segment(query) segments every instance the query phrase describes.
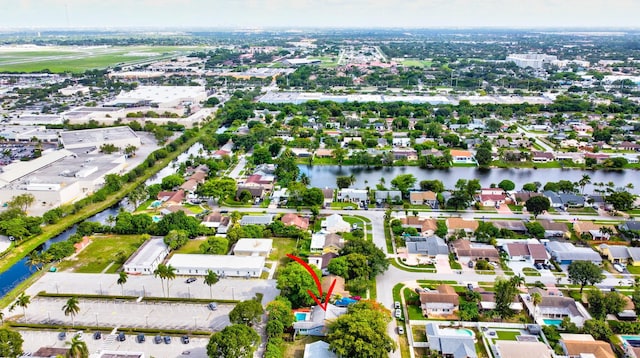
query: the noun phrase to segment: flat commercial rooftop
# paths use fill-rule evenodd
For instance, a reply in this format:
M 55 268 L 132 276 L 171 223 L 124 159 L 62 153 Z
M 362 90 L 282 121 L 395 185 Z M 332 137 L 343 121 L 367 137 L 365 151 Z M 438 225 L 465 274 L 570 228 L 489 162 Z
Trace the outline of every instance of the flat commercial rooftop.
M 163 251 L 167 251 L 168 246 L 164 242 L 163 238 L 153 238 L 144 243 L 125 263 L 125 266 L 129 265 L 140 266 L 149 266 L 153 264 L 157 259 Z
M 66 146 L 76 146 L 79 144 L 85 144 L 88 146 L 94 146 L 109 141 L 129 139 L 138 139 L 137 135 L 129 126 L 121 126 L 119 127 L 113 127 L 90 129 L 85 130 L 67 131 L 61 133 L 60 136 L 62 144 Z
M 216 268 L 234 270 L 255 269 L 259 270 L 263 268 L 266 260 L 265 257 L 259 256 L 245 256 L 223 255 L 193 254 L 174 254 L 168 262 L 171 266 L 183 268 L 183 267 L 206 270 L 207 269 Z
M 140 86 L 132 91 L 120 93 L 115 100 L 111 101 L 108 105 L 116 105 L 119 103 L 130 103 L 140 101 L 148 101 L 152 103 L 163 103 L 177 101 L 184 99 L 199 98 L 197 97 L 206 96 L 206 91 L 205 87 L 197 86 Z

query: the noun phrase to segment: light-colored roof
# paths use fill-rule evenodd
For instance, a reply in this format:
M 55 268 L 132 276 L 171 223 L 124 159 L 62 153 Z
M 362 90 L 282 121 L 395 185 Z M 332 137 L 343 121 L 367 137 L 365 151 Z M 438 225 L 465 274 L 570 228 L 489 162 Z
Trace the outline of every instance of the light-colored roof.
M 454 230 L 465 229 L 475 231 L 479 225 L 477 221 L 472 219 L 466 219 L 449 217 L 446 221 L 447 228 L 450 230 Z
M 168 246 L 164 242 L 163 238 L 153 238 L 148 240 L 125 262 L 124 266 L 150 266 L 163 252 L 167 252 Z
M 274 215 L 272 214 L 266 214 L 262 215 L 247 215 L 243 216 L 240 222 L 240 225 L 267 225 L 273 222 L 273 219 Z
M 3 167 L 3 171 L 0 175 L 0 185 L 12 182 L 33 172 L 41 168 L 54 163 L 68 156 L 75 155 L 70 151 L 64 149 L 58 150 L 29 161 L 27 162 L 16 162 Z
M 584 340 L 563 340 L 563 344 L 566 349 L 566 353 L 570 356 L 578 356 L 581 354 L 592 354 L 596 358 L 615 358 L 616 356 L 613 351 L 610 344 L 606 342 L 597 340 L 588 341 Z
M 236 269 L 252 269 L 261 270 L 265 264 L 265 257 L 259 256 L 246 256 L 224 255 L 192 254 L 174 254 L 168 262 L 169 265 L 178 268 L 190 268 L 206 270 L 207 269 L 227 269 L 231 270 Z
M 528 358 L 549 358 L 552 356 L 552 352 L 544 343 L 540 342 L 503 341 L 498 340 L 496 343 L 496 347 L 500 354 L 500 358 L 521 358 L 525 356 Z M 526 355 L 522 354 L 526 351 Z
M 586 247 L 577 247 L 571 243 L 552 241 L 545 244 L 549 253 L 559 261 L 570 260 L 574 261 L 577 260 L 599 262 L 603 261 L 599 254 L 594 251 L 590 248 Z
M 234 252 L 245 252 L 249 251 L 256 252 L 265 252 L 267 253 L 271 251 L 273 243 L 273 239 L 261 239 L 245 238 L 243 239 L 239 239 L 234 248 Z
M 303 358 L 337 358 L 336 354 L 329 350 L 329 344 L 323 341 L 317 341 L 313 343 L 306 344 L 303 356 Z
M 324 233 L 314 233 L 311 238 L 310 250 L 311 249 L 322 249 L 324 246 L 326 238 Z

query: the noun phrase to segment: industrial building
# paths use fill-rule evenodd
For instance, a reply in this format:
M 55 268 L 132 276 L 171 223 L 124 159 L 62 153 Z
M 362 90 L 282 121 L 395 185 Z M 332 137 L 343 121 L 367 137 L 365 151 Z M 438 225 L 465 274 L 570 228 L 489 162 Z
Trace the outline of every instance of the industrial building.
M 141 140 L 131 128 L 127 126 L 122 126 L 118 127 L 100 128 L 83 130 L 60 132 L 60 141 L 65 149 L 75 149 L 92 147 L 97 148 L 105 144 L 112 144 L 119 148 L 124 149 L 127 145 L 132 145 L 139 148 L 141 145 Z
M 63 116 L 56 114 L 41 114 L 24 113 L 15 115 L 9 118 L 9 123 L 15 125 L 27 126 L 42 125 L 59 125 L 63 124 Z
M 18 142 L 30 142 L 34 139 L 43 142 L 57 142 L 60 130 L 48 129 L 44 126 L 20 125 L 0 125 L 0 137 L 7 141 Z
M 219 277 L 248 277 L 259 278 L 264 269 L 266 260 L 264 256 L 245 256 L 223 255 L 193 254 L 174 254 L 167 263 L 176 269 L 175 273 L 178 275 L 206 275 L 208 270 L 215 272 Z
M 141 246 L 136 251 L 124 264 L 124 271 L 129 274 L 138 275 L 149 275 L 153 273 L 157 267 L 166 257 L 169 253 L 169 247 L 164 242 L 163 238 L 153 238 L 148 240 Z
M 558 60 L 557 56 L 542 54 L 528 53 L 530 54 L 512 54 L 507 56 L 506 59 L 507 62 L 514 62 L 517 66 L 521 68 L 525 68 L 530 67 L 536 69 L 541 69 L 545 65 Z
M 141 86 L 131 91 L 121 93 L 112 101 L 105 104 L 105 106 L 122 107 L 143 107 L 147 106 L 159 108 L 170 108 L 182 105 L 189 105 L 199 103 L 207 99 L 207 92 L 205 87 L 195 86 Z

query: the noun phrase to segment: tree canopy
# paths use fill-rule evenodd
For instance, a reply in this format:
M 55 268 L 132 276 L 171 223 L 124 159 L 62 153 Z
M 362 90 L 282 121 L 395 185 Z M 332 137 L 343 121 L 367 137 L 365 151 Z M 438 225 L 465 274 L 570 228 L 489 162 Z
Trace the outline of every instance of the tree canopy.
M 570 282 L 580 285 L 580 292 L 581 294 L 585 285 L 592 285 L 601 282 L 605 277 L 602 273 L 602 269 L 598 265 L 593 263 L 589 261 L 573 261 L 568 268 L 568 273 Z
M 354 253 L 363 255 L 367 258 L 370 268 L 370 279 L 382 273 L 388 269 L 389 263 L 384 252 L 377 247 L 373 242 L 362 238 L 354 238 L 347 241 L 340 253 L 341 256 L 345 256 Z
M 314 280 L 304 267 L 295 262 L 290 262 L 280 269 L 277 280 L 277 288 L 281 290 L 281 295 L 285 297 L 290 301 L 293 308 L 306 307 L 314 304 L 314 301 L 306 291 L 311 290 L 316 296 L 320 296 Z M 313 266 L 317 276 L 321 277 L 321 271 Z
M 253 353 L 259 343 L 260 339 L 259 335 L 251 328 L 245 325 L 239 324 L 235 324 L 226 327 L 221 331 L 213 334 L 207 346 L 207 353 L 210 358 L 248 358 L 253 357 Z
M 23 340 L 21 334 L 12 330 L 2 328 L 0 331 L 0 356 L 5 357 L 12 358 L 16 358 L 22 356 L 22 348 Z
M 242 324 L 251 325 L 256 323 L 259 319 L 264 311 L 262 306 L 260 302 L 254 299 L 238 302 L 235 307 L 230 311 L 229 316 L 230 322 L 236 324 Z
M 550 202 L 548 198 L 541 196 L 532 196 L 525 202 L 525 206 L 529 212 L 533 213 L 535 218 L 539 215 L 550 208 Z

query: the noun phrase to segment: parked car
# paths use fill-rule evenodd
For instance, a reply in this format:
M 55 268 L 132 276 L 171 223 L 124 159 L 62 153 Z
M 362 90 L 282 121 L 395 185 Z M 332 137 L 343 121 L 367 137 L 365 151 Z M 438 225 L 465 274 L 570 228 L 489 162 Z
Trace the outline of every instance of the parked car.
M 404 328 L 402 326 L 398 326 L 397 330 L 399 335 L 403 335 L 404 333 Z
M 474 268 L 474 263 L 472 260 L 468 262 L 468 267 L 470 268 Z
M 397 308 L 399 309 L 395 309 L 395 316 L 396 318 L 400 318 L 402 315 L 401 309 Z
M 137 335 L 136 338 L 137 343 L 141 343 L 145 342 L 146 339 L 144 334 L 141 333 Z
M 117 336 L 117 341 L 120 341 L 121 342 L 126 340 L 126 337 L 124 332 L 119 332 Z
M 189 284 L 195 282 L 197 279 L 195 277 L 191 277 L 187 279 L 186 279 L 185 283 Z
M 189 337 L 186 335 L 185 335 L 181 337 L 181 342 L 184 344 L 188 344 L 189 342 Z
M 401 307 L 401 305 L 399 301 L 395 301 L 394 304 L 394 308 L 396 309 L 400 309 Z
M 614 264 L 613 265 L 614 269 L 619 272 L 622 273 L 624 272 L 624 268 L 621 264 L 617 263 L 616 263 Z
M 212 302 L 207 305 L 210 310 L 215 311 L 217 310 L 217 303 L 213 302 Z
M 171 337 L 169 336 L 164 336 L 163 339 L 165 344 L 170 344 L 171 342 Z
M 155 344 L 159 344 L 163 342 L 162 336 L 158 335 L 157 334 L 154 338 L 154 342 Z
M 93 333 L 93 338 L 94 340 L 98 340 L 102 338 L 102 335 L 100 331 L 97 331 Z
M 58 339 L 62 341 L 66 339 L 66 332 L 62 331 L 64 332 L 60 332 L 58 335 Z
M 535 262 L 534 267 L 539 270 L 543 268 L 541 264 L 540 263 L 536 263 Z

